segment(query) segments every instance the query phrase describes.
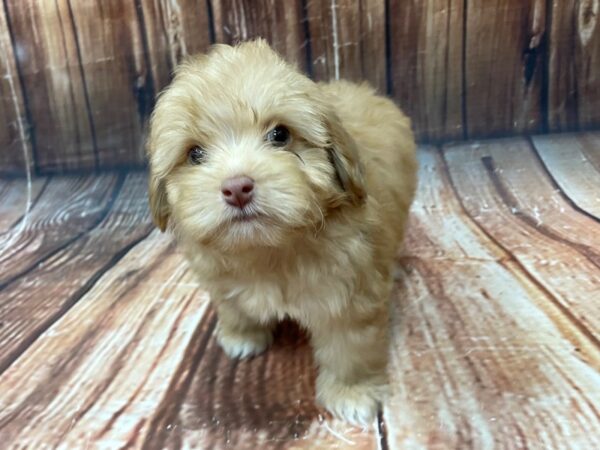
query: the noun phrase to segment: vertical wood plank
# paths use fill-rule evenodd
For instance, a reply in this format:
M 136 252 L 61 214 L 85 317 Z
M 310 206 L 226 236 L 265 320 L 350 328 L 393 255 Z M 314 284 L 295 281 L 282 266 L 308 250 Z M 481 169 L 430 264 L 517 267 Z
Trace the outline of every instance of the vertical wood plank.
M 212 3 L 213 11 L 215 38 L 217 42 L 232 44 L 256 37 L 263 37 L 283 56 L 290 62 L 297 64 L 301 70 L 306 70 L 307 41 L 303 21 L 303 13 L 302 0 L 293 0 L 284 2 L 275 0 L 261 0 L 257 1 L 245 0 L 214 0 Z
M 37 166 L 41 172 L 54 172 L 64 170 L 99 167 L 104 168 L 141 164 L 143 160 L 141 136 L 142 124 L 152 105 L 153 90 L 150 72 L 147 66 L 145 44 L 141 30 L 140 17 L 134 3 L 115 0 L 91 2 L 37 2 L 26 0 L 8 2 L 11 23 L 13 25 L 16 44 L 21 50 L 18 56 L 34 128 L 37 153 Z
M 25 99 L 30 112 L 31 123 L 36 153 L 35 166 L 42 171 L 50 171 L 62 169 L 91 168 L 96 166 L 92 126 L 86 104 L 86 93 L 85 84 L 80 67 L 81 60 L 78 54 L 76 35 L 66 2 L 39 2 L 31 0 L 5 1 L 15 45 L 17 61 L 22 76 Z
M 31 151 L 28 135 L 25 107 L 22 94 L 22 89 L 17 70 L 15 57 L 4 6 L 0 3 L 0 173 L 17 173 L 22 174 L 26 169 L 26 160 L 29 156 Z
M 548 117 L 550 131 L 576 130 L 581 129 L 600 126 L 600 78 L 598 74 L 600 67 L 600 6 L 597 0 L 552 0 L 551 5 L 551 18 L 548 79 Z
M 307 0 L 308 27 L 309 26 L 312 63 L 314 77 L 318 80 L 345 79 L 356 81 L 368 80 L 380 93 L 385 94 L 387 90 L 386 70 L 385 17 L 385 0 Z
M 142 134 L 143 123 L 152 108 L 154 91 L 150 68 L 147 62 L 147 46 L 142 31 L 141 8 L 134 2 L 124 2 L 120 0 L 100 0 L 70 2 L 70 14 L 76 34 L 77 44 L 79 51 L 81 68 L 85 81 L 89 105 L 89 114 L 94 127 L 98 161 L 99 167 L 106 168 L 142 164 L 144 157 Z
M 431 141 L 461 138 L 464 132 L 463 115 L 463 42 L 464 0 L 439 1 L 435 0 L 389 0 L 390 54 L 392 94 L 399 104 L 411 118 L 416 135 L 422 140 Z
M 542 125 L 541 97 L 544 62 L 543 42 L 545 30 L 546 7 L 545 0 L 506 0 L 491 2 L 484 0 L 469 0 L 467 4 L 465 31 L 465 82 L 466 124 L 469 137 L 491 136 L 525 132 L 538 131 Z
M 361 48 L 361 55 L 360 66 L 362 69 L 362 77 L 370 83 L 381 94 L 388 94 L 386 34 L 386 9 L 385 1 L 377 0 L 365 0 L 359 2 L 360 10 L 360 24 L 358 41 Z M 355 30 L 357 24 L 349 23 L 347 27 L 351 30 Z M 351 35 L 356 35 L 356 31 L 347 31 Z
M 210 19 L 206 0 L 141 0 L 145 33 L 148 46 L 148 53 L 155 92 L 166 86 L 170 80 L 172 70 L 183 57 L 206 50 L 210 43 Z

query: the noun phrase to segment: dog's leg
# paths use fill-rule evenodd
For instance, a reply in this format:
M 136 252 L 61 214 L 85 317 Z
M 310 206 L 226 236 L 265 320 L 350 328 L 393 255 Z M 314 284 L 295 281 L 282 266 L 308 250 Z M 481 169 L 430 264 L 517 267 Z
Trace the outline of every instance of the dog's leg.
M 351 423 L 365 426 L 372 423 L 377 413 L 378 408 L 386 393 L 387 387 L 388 333 L 388 313 L 382 310 L 367 314 L 356 312 L 350 312 L 342 318 L 337 318 L 312 331 L 312 342 L 320 369 L 317 381 L 317 400 L 335 415 Z
M 262 324 L 247 315 L 233 304 L 227 301 L 222 301 L 217 306 L 218 317 L 217 334 L 217 340 L 227 355 L 233 358 L 243 358 L 261 353 L 269 347 L 273 340 L 272 331 L 272 326 Z

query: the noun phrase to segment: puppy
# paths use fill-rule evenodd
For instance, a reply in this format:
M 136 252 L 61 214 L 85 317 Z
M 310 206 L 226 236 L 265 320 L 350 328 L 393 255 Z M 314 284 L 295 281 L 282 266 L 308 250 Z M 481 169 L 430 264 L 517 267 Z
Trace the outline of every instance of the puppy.
M 149 197 L 155 223 L 163 231 L 170 226 L 203 287 L 207 287 L 218 313 L 217 339 L 230 357 L 245 357 L 263 352 L 271 343 L 273 325 L 287 316 L 308 329 L 319 370 L 316 389 L 318 400 L 333 414 L 354 424 L 370 424 L 386 391 L 388 350 L 388 306 L 392 285 L 392 265 L 402 237 L 416 183 L 415 145 L 408 118 L 389 100 L 376 95 L 371 87 L 341 81 L 318 85 L 281 59 L 262 39 L 233 46 L 215 45 L 208 54 L 189 58 L 178 67 L 172 84 L 160 95 L 151 119 L 147 146 L 150 164 Z

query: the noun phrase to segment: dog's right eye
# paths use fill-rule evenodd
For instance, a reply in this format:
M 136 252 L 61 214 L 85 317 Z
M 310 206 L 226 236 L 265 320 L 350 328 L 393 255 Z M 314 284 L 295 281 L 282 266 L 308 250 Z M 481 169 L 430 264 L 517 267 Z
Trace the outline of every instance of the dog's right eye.
M 194 146 L 189 150 L 188 155 L 188 162 L 193 165 L 197 165 L 201 164 L 204 160 L 206 155 L 206 151 L 200 147 L 198 146 Z
M 286 145 L 290 139 L 290 132 L 286 127 L 282 125 L 278 125 L 270 131 L 267 135 L 267 140 L 273 145 L 277 147 L 282 147 Z

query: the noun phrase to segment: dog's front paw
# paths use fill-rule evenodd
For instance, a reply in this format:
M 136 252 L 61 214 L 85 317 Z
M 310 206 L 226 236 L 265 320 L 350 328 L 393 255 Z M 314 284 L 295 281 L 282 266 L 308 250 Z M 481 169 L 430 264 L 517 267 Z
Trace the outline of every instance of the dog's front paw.
M 317 385 L 317 399 L 325 408 L 335 416 L 353 425 L 366 427 L 372 424 L 385 395 L 386 387 L 383 385 L 367 382 L 349 385 L 330 379 L 320 376 Z
M 266 350 L 272 342 L 273 338 L 271 331 L 267 329 L 255 329 L 243 332 L 231 332 L 220 328 L 217 333 L 217 339 L 220 345 L 227 355 L 232 358 L 243 358 L 259 354 Z

